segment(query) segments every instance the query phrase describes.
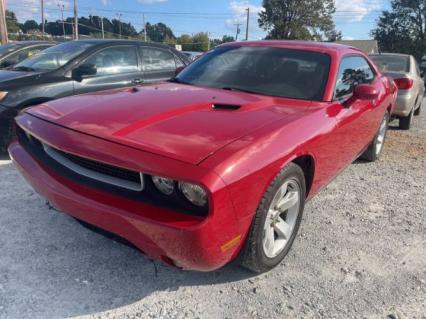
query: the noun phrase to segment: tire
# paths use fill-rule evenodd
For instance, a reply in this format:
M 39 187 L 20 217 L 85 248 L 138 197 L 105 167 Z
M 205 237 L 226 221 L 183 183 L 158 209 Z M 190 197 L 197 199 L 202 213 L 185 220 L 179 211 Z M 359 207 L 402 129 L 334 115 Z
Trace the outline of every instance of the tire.
M 383 150 L 383 148 L 386 138 L 390 117 L 389 112 L 386 112 L 381 122 L 378 130 L 373 140 L 370 144 L 365 152 L 361 155 L 361 159 L 363 159 L 367 161 L 372 162 L 376 161 L 380 156 Z
M 243 248 L 240 254 L 240 264 L 244 267 L 256 273 L 262 273 L 270 270 L 279 264 L 288 253 L 293 243 L 301 222 L 304 208 L 306 189 L 304 173 L 300 167 L 293 163 L 291 163 L 279 172 L 271 183 L 263 196 L 250 227 L 249 233 L 246 240 Z M 281 202 L 283 206 L 287 205 L 289 208 L 280 212 L 271 208 Z M 271 232 L 276 244 L 276 252 L 271 247 L 270 236 Z M 272 210 L 278 214 L 275 221 L 270 214 Z M 285 232 L 278 232 L 275 229 L 282 229 L 285 223 Z M 292 206 L 289 205 L 296 201 L 297 198 L 297 203 Z M 287 237 L 282 235 L 286 233 Z
M 7 153 L 7 148 L 9 145 L 12 139 L 12 127 L 11 120 L 5 119 L 4 120 L 0 120 L 0 154 L 4 154 Z
M 422 105 L 423 103 L 421 102 L 419 106 L 414 112 L 414 116 L 417 116 L 421 114 Z
M 403 130 L 409 130 L 411 126 L 412 121 L 414 113 L 414 109 L 413 109 L 408 116 L 402 117 L 399 118 L 399 128 Z

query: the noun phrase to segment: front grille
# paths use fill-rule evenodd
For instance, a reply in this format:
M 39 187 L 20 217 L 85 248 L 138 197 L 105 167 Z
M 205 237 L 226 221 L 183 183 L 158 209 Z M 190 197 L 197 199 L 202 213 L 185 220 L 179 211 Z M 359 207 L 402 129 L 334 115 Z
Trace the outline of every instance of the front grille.
M 149 175 L 144 175 L 138 172 L 115 166 L 61 151 L 45 144 L 31 134 L 20 127 L 16 125 L 16 132 L 19 142 L 32 157 L 45 166 L 68 179 L 91 188 L 137 201 L 169 209 L 174 211 L 199 217 L 204 217 L 208 215 L 209 206 L 201 207 L 195 206 L 191 204 L 178 192 L 170 196 L 164 195 L 157 190 Z
M 96 161 L 81 157 L 68 153 L 60 151 L 56 149 L 55 151 L 75 164 L 87 169 L 106 175 L 125 180 L 136 183 L 141 183 L 141 178 L 140 173 L 122 168 L 110 165 Z
M 43 152 L 56 162 L 70 170 L 82 176 L 98 181 L 115 186 L 135 191 L 142 191 L 144 186 L 142 174 L 138 172 L 129 170 L 97 161 L 82 157 L 53 148 L 43 143 L 36 138 L 19 128 L 18 133 L 18 137 L 21 141 L 23 140 L 39 150 Z

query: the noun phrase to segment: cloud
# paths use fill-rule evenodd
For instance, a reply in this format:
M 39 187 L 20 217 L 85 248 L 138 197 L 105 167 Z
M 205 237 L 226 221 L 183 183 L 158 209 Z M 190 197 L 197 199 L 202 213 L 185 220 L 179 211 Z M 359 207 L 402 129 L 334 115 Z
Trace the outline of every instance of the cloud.
M 366 16 L 370 13 L 375 10 L 381 9 L 381 0 L 336 0 L 335 3 L 336 9 L 335 18 L 352 22 L 357 21 L 361 21 Z
M 112 0 L 101 0 L 101 3 L 105 6 L 113 5 L 112 4 Z
M 33 19 L 37 20 L 37 21 L 41 19 L 41 13 L 40 0 L 26 0 L 24 4 L 21 1 L 9 0 L 7 4 L 11 6 L 11 10 L 14 11 L 18 19 L 18 21 L 22 22 L 29 19 Z M 61 15 L 58 6 L 64 6 L 65 10 L 70 8 L 70 0 L 44 0 L 45 12 L 45 18 L 48 18 L 52 15 L 57 16 Z M 56 10 L 59 13 L 54 14 Z
M 258 15 L 263 9 L 263 7 L 251 4 L 249 1 L 231 1 L 229 5 L 229 9 L 232 13 L 232 18 L 227 19 L 225 23 L 226 27 L 234 32 L 236 31 L 236 24 L 242 24 L 240 27 L 241 31 L 240 35 L 240 39 L 244 37 L 243 35 L 245 31 L 245 25 L 247 17 L 247 8 L 251 9 L 250 10 L 250 34 L 251 34 L 250 38 L 258 38 L 262 37 L 263 33 L 259 27 L 257 21 Z
M 169 0 L 138 0 L 139 3 L 146 4 L 150 4 L 161 3 L 166 2 Z

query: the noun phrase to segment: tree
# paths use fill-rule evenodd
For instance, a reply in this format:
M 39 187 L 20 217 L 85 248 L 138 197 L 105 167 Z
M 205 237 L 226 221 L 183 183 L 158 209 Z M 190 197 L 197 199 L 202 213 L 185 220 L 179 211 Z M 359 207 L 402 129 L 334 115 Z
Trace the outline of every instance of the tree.
M 381 51 L 386 52 L 394 52 L 411 54 L 420 59 L 426 52 L 426 0 L 393 0 L 391 3 L 391 11 L 385 10 L 379 18 L 376 28 L 372 30 L 371 34 L 378 42 Z
M 20 29 L 15 13 L 12 11 L 6 10 L 6 19 L 7 29 L 9 33 L 15 33 L 19 31 Z
M 320 40 L 328 40 L 331 35 L 336 35 L 335 27 L 332 16 L 335 11 L 334 0 L 263 0 L 263 5 L 264 9 L 259 15 L 259 26 L 268 32 L 267 39 L 283 39 Z
M 193 36 L 193 40 L 192 51 L 204 52 L 208 50 L 209 48 L 209 37 L 207 32 L 202 32 L 198 33 Z
M 40 28 L 39 24 L 34 20 L 27 20 L 22 26 L 22 31 L 25 33 L 27 33 L 31 31 L 39 30 Z
M 158 42 L 164 42 L 166 38 L 171 39 L 176 39 L 175 35 L 174 35 L 172 30 L 166 25 L 162 22 L 152 25 L 149 23 L 146 24 L 147 35 L 150 39 L 151 41 Z

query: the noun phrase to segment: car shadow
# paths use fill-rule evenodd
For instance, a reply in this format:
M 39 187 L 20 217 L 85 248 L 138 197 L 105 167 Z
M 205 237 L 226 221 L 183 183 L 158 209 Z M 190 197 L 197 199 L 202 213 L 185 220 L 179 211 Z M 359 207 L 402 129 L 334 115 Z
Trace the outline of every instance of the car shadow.
M 34 318 L 69 317 L 91 314 L 110 310 L 138 302 L 159 291 L 176 291 L 190 286 L 213 285 L 245 280 L 255 275 L 233 264 L 213 272 L 205 273 L 179 270 L 148 259 L 140 254 L 137 250 L 85 228 L 72 218 L 53 209 L 28 186 L 9 161 L 0 165 L 0 180 L 2 185 L 0 215 L 0 284 L 0 317 L 11 318 Z

